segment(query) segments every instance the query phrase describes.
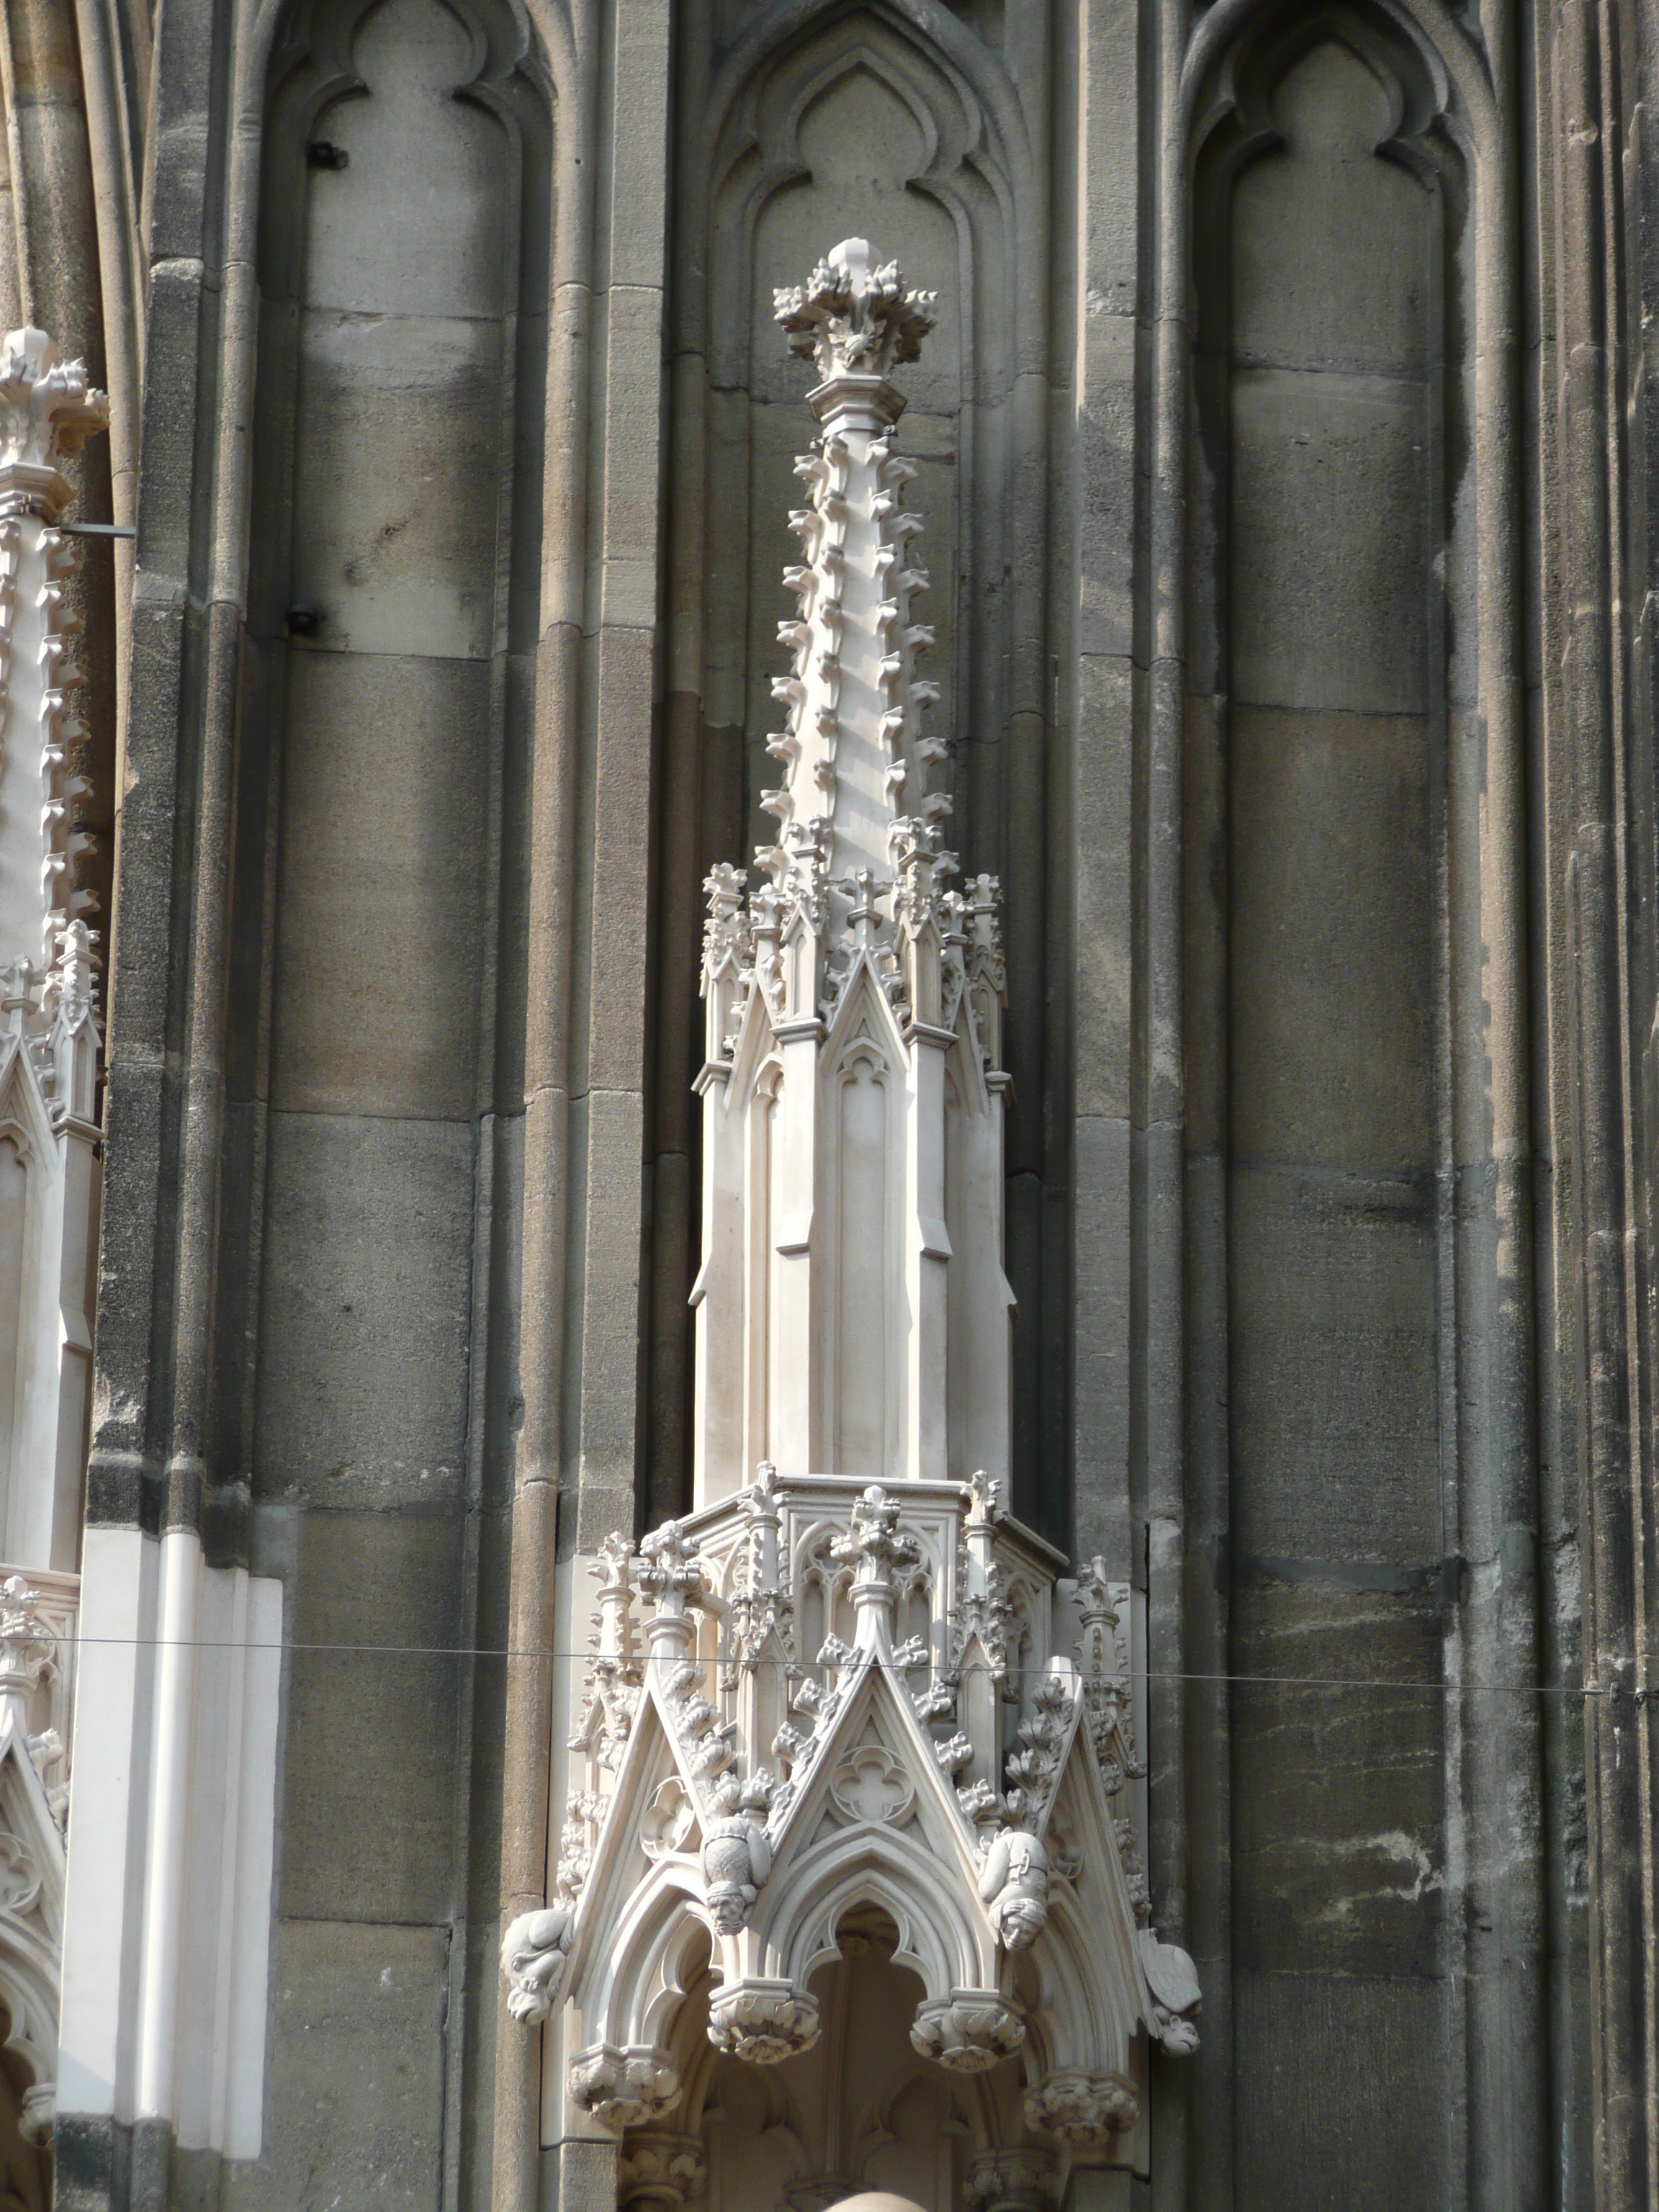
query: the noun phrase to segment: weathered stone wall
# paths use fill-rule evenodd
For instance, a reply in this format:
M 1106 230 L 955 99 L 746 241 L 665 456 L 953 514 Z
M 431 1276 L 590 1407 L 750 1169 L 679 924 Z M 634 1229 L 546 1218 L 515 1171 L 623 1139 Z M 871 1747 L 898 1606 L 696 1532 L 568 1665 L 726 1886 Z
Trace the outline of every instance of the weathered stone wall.
M 271 2099 L 309 2114 L 305 2134 L 273 2127 L 267 2159 L 228 2185 L 228 2203 L 290 2205 L 319 2166 L 347 2190 L 392 2187 L 436 2202 L 477 2148 L 461 2092 L 490 1980 L 499 1784 L 474 1791 L 468 1754 L 477 1717 L 499 1738 L 502 1665 L 463 1656 L 479 1640 L 500 1646 L 509 1390 L 497 1340 L 513 1310 L 492 1292 L 514 1226 L 523 1100 L 522 832 L 535 627 L 550 143 L 544 96 L 514 71 L 511 18 L 396 0 L 375 10 L 315 8 L 297 16 L 273 58 L 261 188 L 259 360 L 233 969 L 228 1155 L 234 1177 L 222 1218 L 221 1434 L 246 1462 L 258 1540 L 285 1568 L 291 1633 L 275 1946 Z
M 1212 505 L 1213 564 L 1195 577 L 1191 740 L 1206 752 L 1189 818 L 1189 896 L 1209 993 L 1188 1006 L 1188 1163 L 1219 1195 L 1218 1219 L 1194 1221 L 1194 1267 L 1219 1275 L 1210 1334 L 1194 1330 L 1194 1351 L 1226 1386 L 1209 1475 L 1225 1498 L 1229 1665 L 1238 1675 L 1351 1679 L 1352 1689 L 1236 1686 L 1229 1702 L 1236 2201 L 1272 2203 L 1277 2170 L 1316 2160 L 1355 2205 L 1443 2191 L 1455 2155 L 1444 2087 L 1461 2062 L 1448 1981 L 1459 1956 L 1447 1761 L 1458 1717 L 1388 1681 L 1434 1682 L 1455 1625 L 1458 1477 L 1448 966 L 1446 577 L 1455 496 L 1443 483 L 1448 410 L 1462 400 L 1446 329 L 1460 325 L 1456 189 L 1421 137 L 1408 57 L 1307 31 L 1241 64 L 1237 127 L 1207 147 L 1194 209 L 1200 341 L 1199 434 Z M 1331 2045 L 1334 2062 L 1283 2097 L 1288 2053 L 1312 2034 Z
M 853 231 L 941 296 L 902 441 L 921 460 L 957 850 L 1003 878 L 1010 925 L 1009 1268 L 1018 1295 L 1018 1507 L 1136 1588 L 1151 1668 L 1152 1876 L 1157 1924 L 1196 1955 L 1206 1995 L 1196 2066 L 1155 2066 L 1146 2207 L 1621 2206 L 1642 2200 L 1644 1738 L 1632 1703 L 1593 1711 L 1589 1926 L 1577 1704 L 1579 1622 L 1598 1681 L 1637 1687 L 1645 1358 L 1650 848 L 1646 641 L 1613 607 L 1645 605 L 1647 423 L 1639 356 L 1653 222 L 1637 101 L 1658 50 L 1644 6 L 1032 0 L 313 0 L 262 16 L 243 0 L 170 0 L 154 50 L 112 9 L 125 113 L 155 119 L 142 205 L 146 410 L 111 1073 L 94 1526 L 203 1530 L 208 1558 L 284 1579 L 288 1629 L 295 1650 L 284 1686 L 266 2148 L 231 2169 L 132 2113 L 61 2132 L 64 2203 L 574 2206 L 605 2181 L 595 2145 L 551 2141 L 534 2039 L 497 2021 L 495 1936 L 546 1882 L 550 1661 L 569 1638 L 557 1563 L 685 1497 L 701 876 L 754 841 L 803 378 L 775 342 L 769 289 Z M 1592 1510 L 1580 1612 L 1579 1477 Z

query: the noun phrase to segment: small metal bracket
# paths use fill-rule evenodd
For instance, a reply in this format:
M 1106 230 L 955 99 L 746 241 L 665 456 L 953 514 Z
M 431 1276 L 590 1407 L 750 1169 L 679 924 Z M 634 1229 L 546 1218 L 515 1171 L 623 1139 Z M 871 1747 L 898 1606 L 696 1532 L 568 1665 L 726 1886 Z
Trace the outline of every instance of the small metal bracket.
M 343 171 L 349 166 L 349 156 L 348 149 L 325 139 L 308 143 L 307 149 L 307 161 L 309 167 L 317 170 Z

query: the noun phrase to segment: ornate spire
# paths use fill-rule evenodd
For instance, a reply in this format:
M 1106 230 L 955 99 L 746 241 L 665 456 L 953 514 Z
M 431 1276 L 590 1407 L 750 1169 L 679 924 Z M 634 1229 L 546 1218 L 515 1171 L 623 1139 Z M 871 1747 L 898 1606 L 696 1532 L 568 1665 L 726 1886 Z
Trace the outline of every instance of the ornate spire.
M 798 611 L 778 629 L 791 665 L 772 685 L 787 716 L 767 742 L 784 775 L 763 800 L 780 825 L 748 876 L 725 864 L 710 873 L 705 951 L 705 1265 L 698 1283 L 698 1499 L 731 1493 L 763 1458 L 787 1471 L 836 1470 L 869 1480 L 944 1479 L 957 1463 L 1006 1465 L 1009 1292 L 1001 1268 L 1000 886 L 981 875 L 966 896 L 947 887 L 957 865 L 939 838 L 951 801 L 938 780 L 947 747 L 928 725 L 939 690 L 915 672 L 934 631 L 913 617 L 913 600 L 929 587 L 915 550 L 922 522 L 904 503 L 916 467 L 893 450 L 904 399 L 888 371 L 918 356 L 933 304 L 856 238 L 835 247 L 805 285 L 776 294 L 776 315 L 796 355 L 813 359 L 823 380 L 808 396 L 822 434 L 796 464 L 809 503 L 790 516 L 804 558 L 784 572 Z M 953 1362 L 963 1372 L 954 1441 L 945 1395 Z M 947 1098 L 962 1139 L 946 1167 Z M 769 1158 L 769 1189 L 753 1180 L 757 1144 Z
M 1150 1936 L 1127 1788 L 1137 1773 L 1104 1571 L 1066 1592 L 1060 1556 L 1007 1511 L 1010 1291 L 1002 1271 L 1001 891 L 988 875 L 957 892 L 937 829 L 950 801 L 927 784 L 945 749 L 923 729 L 935 692 L 913 669 L 932 632 L 909 620 L 919 520 L 902 502 L 913 468 L 891 450 L 902 400 L 887 372 L 918 354 L 932 303 L 851 240 L 777 302 L 778 321 L 823 379 L 809 397 L 823 434 L 799 466 L 811 503 L 793 518 L 805 558 L 785 574 L 799 611 L 781 630 L 793 667 L 775 685 L 788 725 L 769 742 L 786 774 L 768 799 L 781 830 L 750 875 L 722 863 L 706 883 L 703 1254 L 698 1280 L 695 1510 L 630 1547 L 619 1534 L 594 1564 L 599 1617 L 564 1801 L 569 1814 L 551 1903 L 507 1929 L 502 1960 L 516 2016 L 555 2021 L 570 2104 L 639 2148 L 641 2197 L 663 2194 L 660 2122 L 702 2072 L 701 2040 L 746 2063 L 811 2063 L 821 2025 L 811 1976 L 838 1942 L 842 1899 L 890 1911 L 925 1987 L 909 2034 L 921 2062 L 963 2074 L 1008 2069 L 981 2108 L 1000 2131 L 976 2166 L 975 2202 L 1014 2212 L 1060 2171 L 1055 2142 L 1106 2157 L 1136 2114 L 1147 2037 L 1184 2048 L 1198 1992 L 1186 1956 Z M 686 1917 L 707 1929 L 714 1986 L 676 2011 Z M 1041 2034 L 1027 2032 L 1035 1990 L 1046 1991 Z
M 927 770 L 945 756 L 943 744 L 923 732 L 921 716 L 938 701 L 938 686 L 915 676 L 915 657 L 934 641 L 932 627 L 911 620 L 911 602 L 930 581 L 913 551 L 923 524 L 902 502 L 916 467 L 893 452 L 891 434 L 906 402 L 886 376 L 892 362 L 915 360 L 933 321 L 933 295 L 908 289 L 893 264 L 872 271 L 867 242 L 854 238 L 834 248 L 806 286 L 777 292 L 775 313 L 796 354 L 814 358 L 823 380 L 808 398 L 824 428 L 813 450 L 795 463 L 810 502 L 789 519 L 803 545 L 803 562 L 784 572 L 800 608 L 777 633 L 793 654 L 791 673 L 774 680 L 774 696 L 787 708 L 786 727 L 768 738 L 768 750 L 785 766 L 784 781 L 762 800 L 781 822 L 780 844 L 758 856 L 780 885 L 829 903 L 842 923 L 870 886 L 893 872 L 897 839 L 930 829 L 950 811 L 947 795 L 926 793 Z

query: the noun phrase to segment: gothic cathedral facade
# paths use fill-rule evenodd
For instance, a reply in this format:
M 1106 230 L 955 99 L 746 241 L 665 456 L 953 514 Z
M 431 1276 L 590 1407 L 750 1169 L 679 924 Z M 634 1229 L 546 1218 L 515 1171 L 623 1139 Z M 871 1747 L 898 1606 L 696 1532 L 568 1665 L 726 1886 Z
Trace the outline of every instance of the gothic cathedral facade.
M 1659 0 L 0 0 L 0 2212 L 1642 2212 L 1659 2197 Z

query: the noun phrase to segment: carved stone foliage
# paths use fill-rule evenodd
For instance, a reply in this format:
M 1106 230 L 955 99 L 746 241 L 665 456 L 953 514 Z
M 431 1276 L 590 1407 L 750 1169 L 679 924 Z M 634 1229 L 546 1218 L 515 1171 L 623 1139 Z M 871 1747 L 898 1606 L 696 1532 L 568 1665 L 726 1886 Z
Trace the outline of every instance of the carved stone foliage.
M 679 2100 L 682 2087 L 668 2052 L 647 2045 L 619 2049 L 606 2044 L 583 2050 L 572 2062 L 568 2082 L 572 2100 L 592 2118 L 617 2130 L 651 2124 L 666 2116 Z
M 1030 2126 L 1077 2151 L 1101 2151 L 1109 2148 L 1112 2136 L 1134 2125 L 1139 2107 L 1133 2083 L 1120 2076 L 1096 2076 L 1080 2069 L 1069 2069 L 1052 2070 L 1025 2096 L 1024 2111 Z
M 919 2010 L 911 2032 L 913 2044 L 925 2055 L 957 2072 L 983 2072 L 1018 2051 L 1025 2038 L 1025 2023 L 1014 2007 L 993 1990 L 965 1990 L 952 1992 L 949 1997 L 924 2004 Z
M 8 1478 L 0 1502 L 0 1557 L 23 1565 L 0 1585 L 0 2005 L 9 2023 L 6 2052 L 23 2081 L 24 2130 L 42 2142 L 52 2135 L 57 2063 L 70 1681 L 82 1484 L 90 1401 L 92 1303 L 100 1176 L 96 1097 L 100 1052 L 94 897 L 85 881 L 94 842 L 84 821 L 86 732 L 75 703 L 85 680 L 75 659 L 78 622 L 65 597 L 80 555 L 57 525 L 73 493 L 59 463 L 108 424 L 108 403 L 76 362 L 60 363 L 44 333 L 24 328 L 0 341 L 0 1254 L 15 1272 L 0 1303 L 0 1365 L 15 1378 L 0 1454 Z
M 708 2160 L 700 2137 L 667 2130 L 646 2127 L 630 2130 L 619 2166 L 617 2198 L 622 2212 L 634 2212 L 634 2208 L 649 2208 L 649 2212 L 681 2212 L 684 2204 L 702 2197 L 708 2177 Z
M 820 2030 L 818 2005 L 811 1994 L 798 1992 L 788 1981 L 748 1978 L 722 1988 L 711 2002 L 709 2035 L 716 2048 L 755 2064 L 771 2064 L 806 2051 L 817 2042 Z
M 971 2161 L 968 2171 L 966 2195 L 974 2212 L 1036 2212 L 1054 2197 L 1057 2178 L 1054 2153 L 1035 2145 L 982 2151 Z

